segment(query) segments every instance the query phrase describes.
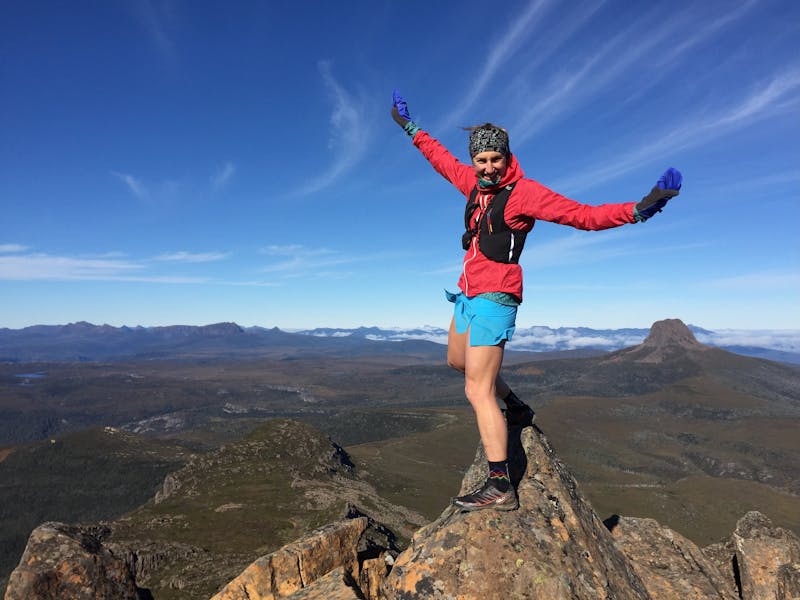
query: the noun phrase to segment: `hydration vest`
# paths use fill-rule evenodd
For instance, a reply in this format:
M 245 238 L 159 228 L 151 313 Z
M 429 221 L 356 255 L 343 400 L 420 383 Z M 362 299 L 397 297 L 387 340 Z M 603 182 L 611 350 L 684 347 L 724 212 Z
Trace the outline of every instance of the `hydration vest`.
M 480 205 L 476 200 L 478 193 L 477 185 L 471 192 L 465 210 L 465 232 L 462 236 L 462 248 L 468 251 L 473 237 L 478 236 L 478 243 L 480 251 L 488 258 L 494 261 L 504 263 L 518 263 L 527 236 L 527 232 L 511 229 L 506 223 L 504 217 L 504 210 L 511 193 L 515 186 L 515 182 L 498 191 L 491 199 L 476 224 L 472 222 L 475 211 L 480 209 Z

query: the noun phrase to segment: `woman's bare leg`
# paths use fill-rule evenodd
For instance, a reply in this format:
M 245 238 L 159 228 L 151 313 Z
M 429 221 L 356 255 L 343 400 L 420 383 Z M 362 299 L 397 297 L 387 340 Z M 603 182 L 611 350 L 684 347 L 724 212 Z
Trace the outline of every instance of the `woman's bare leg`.
M 504 350 L 504 342 L 496 346 L 469 346 L 468 339 L 469 332 L 462 334 L 456 333 L 454 319 L 450 327 L 448 341 L 448 365 L 465 374 L 465 393 L 475 413 L 482 443 L 489 461 L 505 461 L 507 457 L 507 433 L 505 420 L 497 404 L 496 395 L 498 391 L 508 393 L 508 387 L 499 376 Z
M 468 338 L 468 333 L 462 334 L 457 333 L 455 327 L 455 320 L 452 318 L 448 336 L 448 347 L 447 362 L 450 367 L 462 373 L 465 373 L 467 348 L 469 347 Z M 495 377 L 495 391 L 497 398 L 501 399 L 506 397 L 511 390 L 499 374 Z
M 503 360 L 504 342 L 496 346 L 467 346 L 465 369 L 465 391 L 467 398 L 474 409 L 481 438 L 488 461 L 498 462 L 507 460 L 507 431 L 505 419 L 496 401 L 496 388 L 495 383 Z

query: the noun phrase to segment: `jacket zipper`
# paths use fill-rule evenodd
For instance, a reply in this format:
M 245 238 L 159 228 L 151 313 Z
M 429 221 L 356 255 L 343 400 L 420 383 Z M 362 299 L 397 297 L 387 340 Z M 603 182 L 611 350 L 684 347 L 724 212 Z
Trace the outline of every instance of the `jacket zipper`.
M 462 270 L 465 286 L 465 295 L 469 298 L 469 281 L 467 275 L 467 264 L 476 257 L 478 251 L 477 247 L 478 241 L 478 235 L 475 235 L 472 239 L 472 243 L 471 247 L 472 251 L 472 256 L 466 259 L 463 264 Z M 485 217 L 484 213 L 488 204 L 488 198 L 485 194 L 479 193 L 478 201 L 480 210 L 481 211 L 477 219 L 478 223 L 480 223 L 481 219 Z

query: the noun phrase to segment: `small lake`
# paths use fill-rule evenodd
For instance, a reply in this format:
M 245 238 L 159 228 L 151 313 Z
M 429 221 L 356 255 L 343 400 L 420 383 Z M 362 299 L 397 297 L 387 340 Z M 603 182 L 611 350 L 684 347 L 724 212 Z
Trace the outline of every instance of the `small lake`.
M 13 376 L 20 380 L 18 385 L 22 386 L 26 386 L 31 385 L 34 380 L 42 379 L 46 377 L 46 372 L 34 372 L 32 373 L 22 373 L 16 374 Z
M 15 377 L 23 379 L 38 379 L 46 377 L 46 372 L 36 372 L 34 373 L 25 373 L 15 374 Z

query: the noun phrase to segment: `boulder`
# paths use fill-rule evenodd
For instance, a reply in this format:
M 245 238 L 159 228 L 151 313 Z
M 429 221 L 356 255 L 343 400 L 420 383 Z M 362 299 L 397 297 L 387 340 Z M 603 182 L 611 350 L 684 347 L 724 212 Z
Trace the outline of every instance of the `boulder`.
M 30 535 L 19 565 L 11 574 L 4 600 L 94 600 L 98 598 L 113 598 L 117 600 L 136 600 L 138 596 L 134 579 L 123 557 L 116 555 L 102 544 L 103 530 L 98 527 L 84 527 L 52 522 L 46 522 L 35 529 Z
M 661 526 L 655 519 L 620 517 L 616 516 L 607 520 L 606 524 L 620 547 L 630 561 L 652 598 L 662 600 L 738 600 L 738 593 L 713 562 L 694 543 L 671 529 Z
M 800 563 L 800 540 L 797 535 L 788 530 L 773 526 L 770 520 L 760 512 L 751 511 L 739 520 L 732 537 L 741 584 L 741 596 L 743 600 L 794 600 L 800 596 L 800 578 L 797 573 L 796 563 Z
M 326 579 L 323 586 L 329 595 L 331 585 L 346 585 L 345 580 L 354 582 L 359 580 L 359 566 L 357 552 L 359 541 L 368 524 L 366 516 L 342 521 L 323 527 L 300 539 L 256 560 L 212 598 L 212 600 L 269 600 L 289 597 L 340 567 L 344 576 L 335 575 Z M 347 596 L 322 596 L 318 598 Z M 313 597 L 306 594 L 303 598 Z M 349 593 L 342 589 L 342 594 Z

